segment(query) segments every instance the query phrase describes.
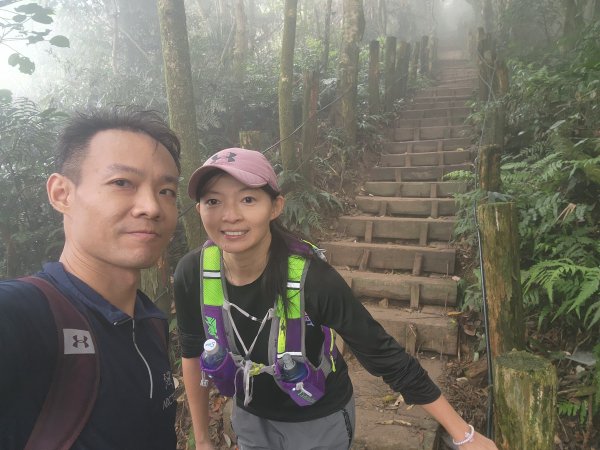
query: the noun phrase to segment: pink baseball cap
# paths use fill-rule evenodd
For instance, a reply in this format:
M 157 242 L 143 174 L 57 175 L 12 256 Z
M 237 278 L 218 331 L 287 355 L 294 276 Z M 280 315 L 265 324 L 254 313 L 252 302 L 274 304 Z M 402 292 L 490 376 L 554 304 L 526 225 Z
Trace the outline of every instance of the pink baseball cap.
M 200 187 L 206 182 L 208 175 L 216 170 L 222 170 L 244 184 L 252 188 L 256 188 L 268 185 L 277 192 L 280 192 L 276 175 L 270 163 L 262 153 L 252 150 L 237 148 L 229 148 L 220 151 L 211 156 L 202 166 L 195 170 L 190 179 L 188 185 L 188 194 L 193 200 L 197 201 L 197 194 Z

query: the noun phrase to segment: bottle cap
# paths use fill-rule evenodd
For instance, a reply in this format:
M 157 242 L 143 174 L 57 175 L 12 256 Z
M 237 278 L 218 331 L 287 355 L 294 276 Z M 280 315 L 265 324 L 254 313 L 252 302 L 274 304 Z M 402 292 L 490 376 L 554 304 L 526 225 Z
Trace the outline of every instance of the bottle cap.
M 209 339 L 205 341 L 204 346 L 204 350 L 208 353 L 210 354 L 216 351 L 218 345 L 215 339 Z
M 284 370 L 288 370 L 292 369 L 295 365 L 295 363 L 292 358 L 288 353 L 284 353 L 282 356 L 283 368 Z

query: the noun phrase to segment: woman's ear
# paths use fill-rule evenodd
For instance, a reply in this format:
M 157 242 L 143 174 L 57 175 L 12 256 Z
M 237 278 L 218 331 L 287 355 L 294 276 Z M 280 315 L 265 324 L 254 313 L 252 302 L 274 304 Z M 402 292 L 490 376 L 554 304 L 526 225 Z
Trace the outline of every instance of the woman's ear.
M 70 203 L 70 199 L 74 186 L 73 182 L 63 175 L 56 173 L 50 175 L 47 181 L 47 192 L 49 201 L 52 207 L 57 211 L 64 214 L 68 211 Z
M 283 211 L 284 206 L 285 204 L 285 200 L 283 196 L 279 195 L 273 200 L 273 204 L 271 216 L 270 220 L 273 220 L 279 217 Z

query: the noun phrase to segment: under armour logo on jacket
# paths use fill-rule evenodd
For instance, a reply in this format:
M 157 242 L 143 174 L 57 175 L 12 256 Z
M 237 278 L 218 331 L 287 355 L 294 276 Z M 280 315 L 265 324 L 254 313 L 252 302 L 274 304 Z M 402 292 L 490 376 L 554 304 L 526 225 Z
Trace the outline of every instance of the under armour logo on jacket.
M 95 350 L 91 336 L 89 331 L 85 330 L 71 329 L 63 329 L 64 343 L 64 354 L 94 354 Z
M 223 156 L 227 158 L 227 162 L 235 162 L 235 158 L 237 155 L 236 153 L 230 152 L 229 153 L 227 156 Z M 213 162 L 214 163 L 223 157 L 220 155 L 215 155 L 211 158 Z

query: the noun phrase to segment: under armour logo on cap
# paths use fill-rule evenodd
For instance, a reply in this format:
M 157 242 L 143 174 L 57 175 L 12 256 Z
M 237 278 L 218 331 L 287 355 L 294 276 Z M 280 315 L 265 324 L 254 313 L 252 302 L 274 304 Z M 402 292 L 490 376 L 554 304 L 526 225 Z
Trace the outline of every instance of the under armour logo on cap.
M 63 329 L 64 343 L 64 354 L 94 354 L 95 350 L 92 338 L 89 331 L 85 330 L 71 329 Z
M 228 155 L 222 155 L 216 154 L 211 158 L 212 162 L 213 163 L 214 163 L 223 157 L 226 158 L 227 158 L 227 162 L 231 163 L 236 161 L 235 156 L 236 158 L 237 154 L 230 151 Z

